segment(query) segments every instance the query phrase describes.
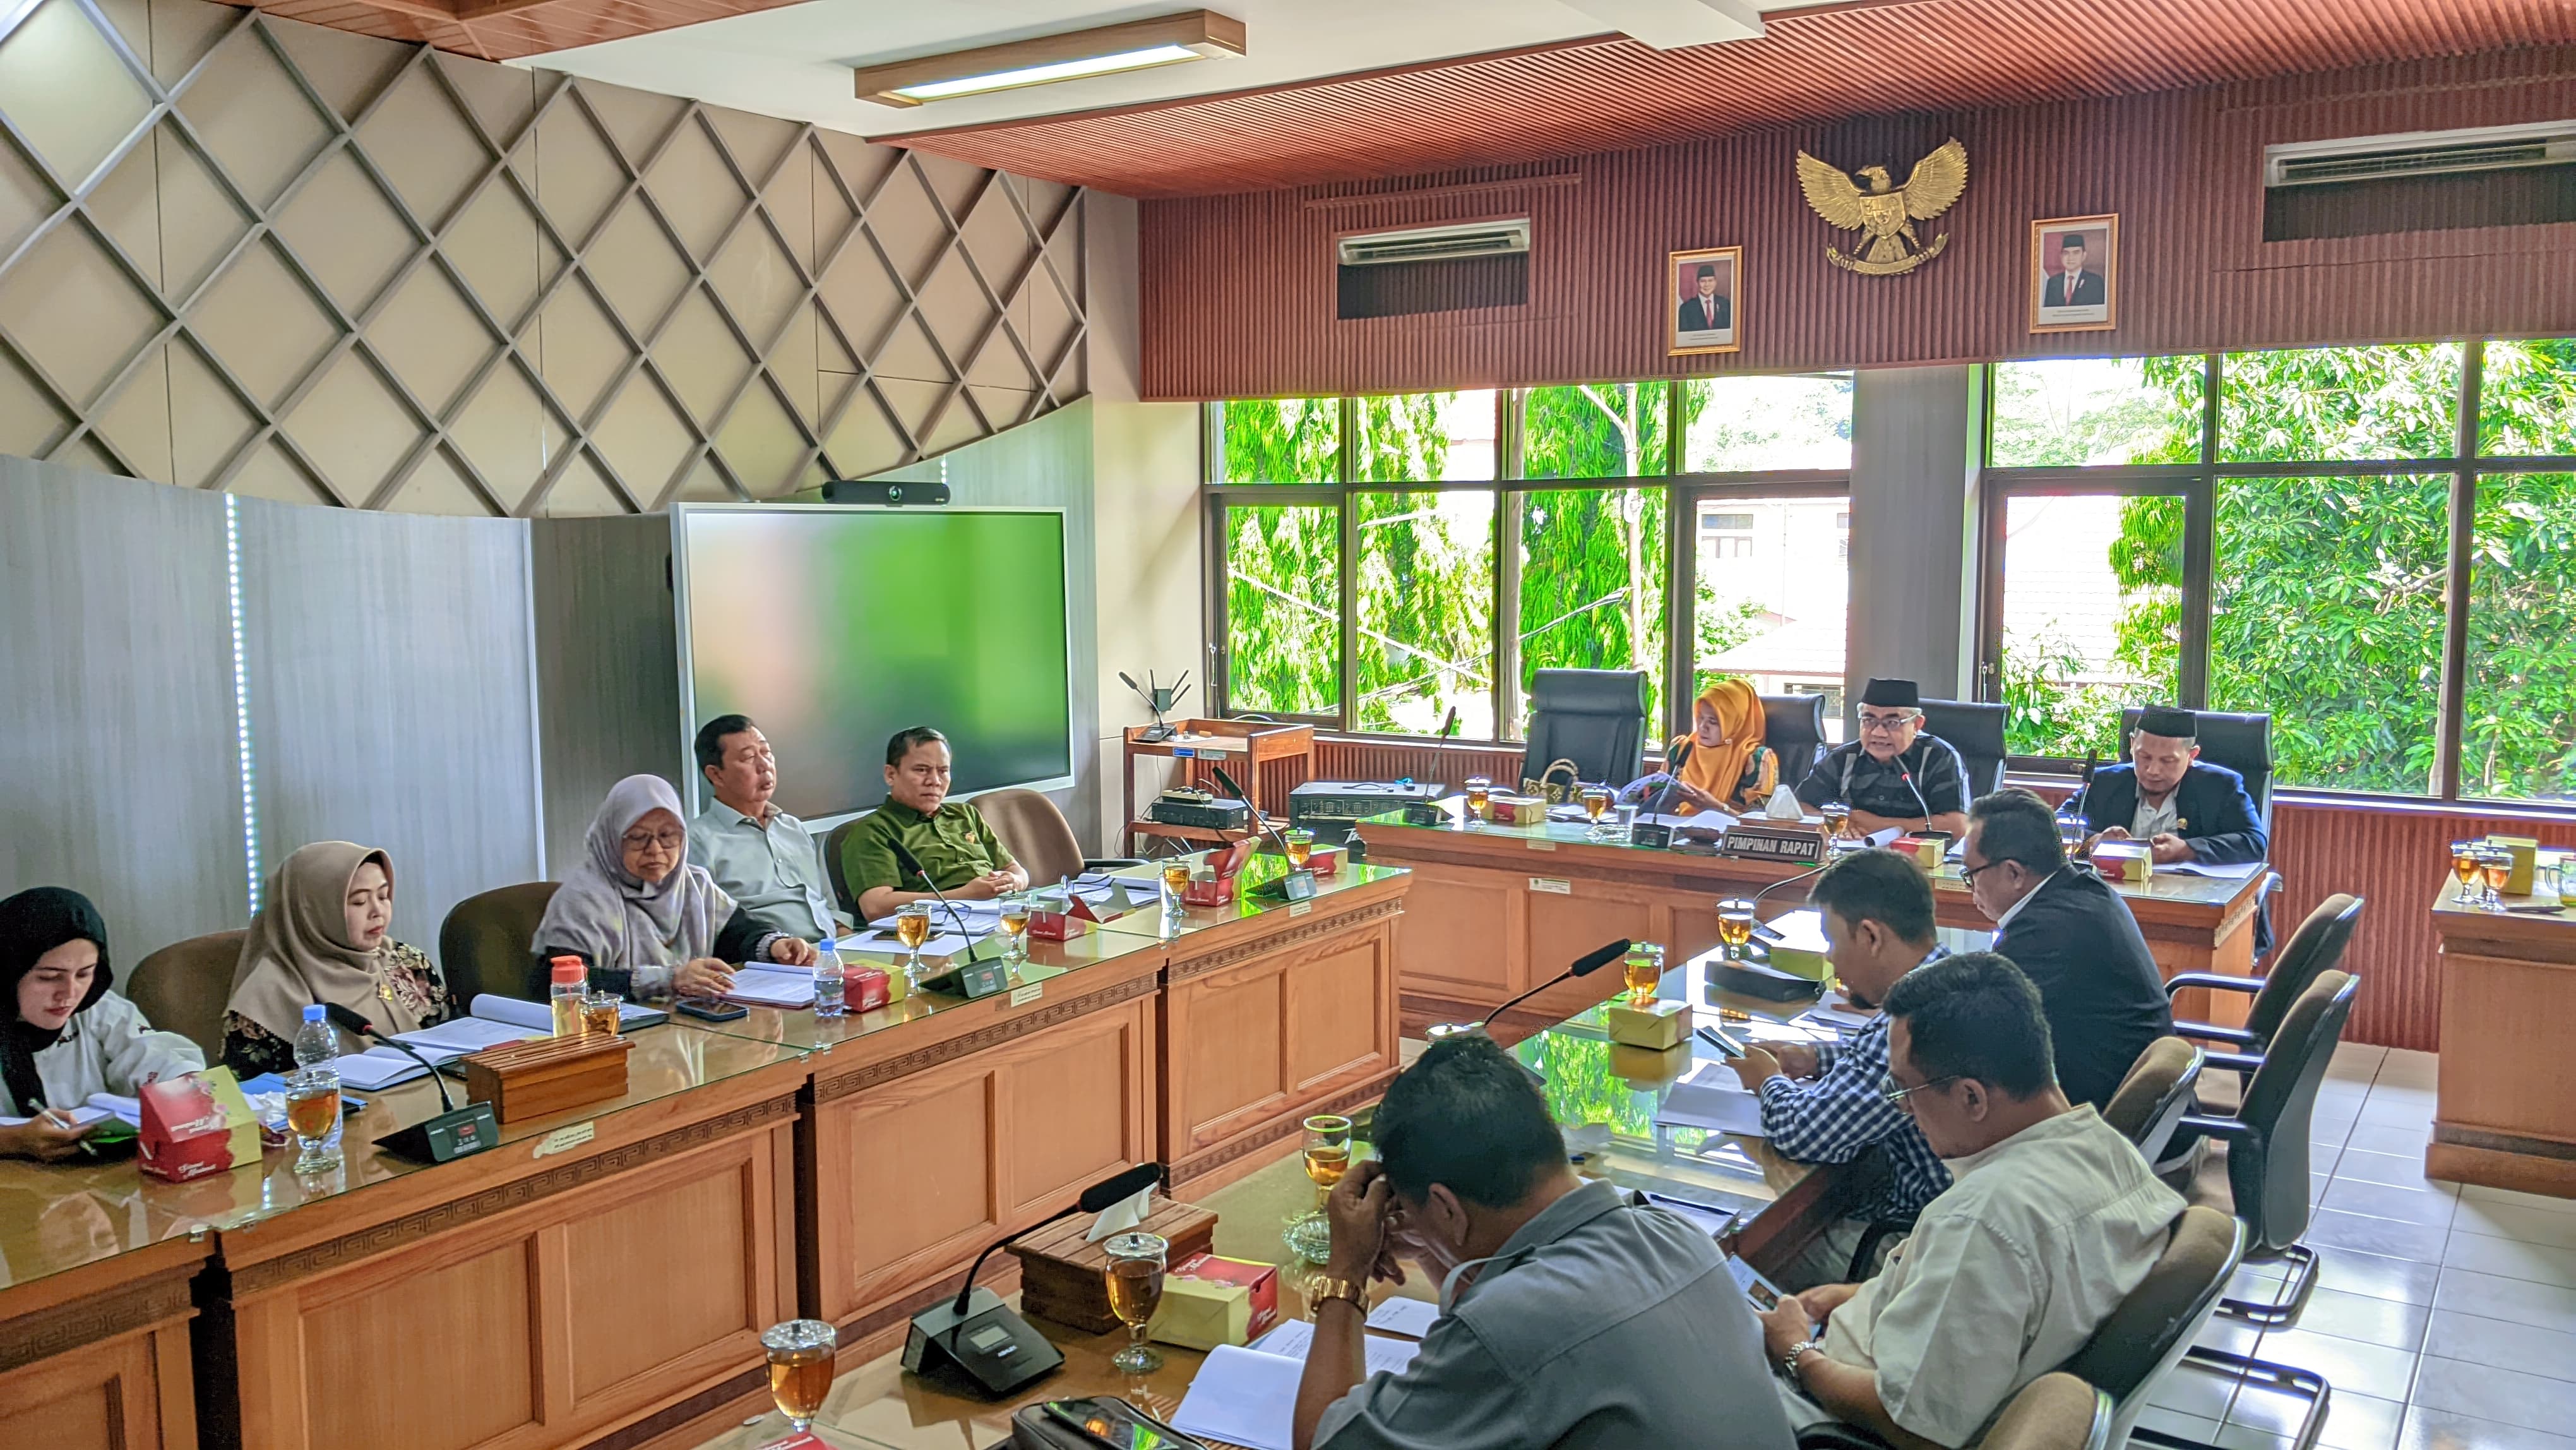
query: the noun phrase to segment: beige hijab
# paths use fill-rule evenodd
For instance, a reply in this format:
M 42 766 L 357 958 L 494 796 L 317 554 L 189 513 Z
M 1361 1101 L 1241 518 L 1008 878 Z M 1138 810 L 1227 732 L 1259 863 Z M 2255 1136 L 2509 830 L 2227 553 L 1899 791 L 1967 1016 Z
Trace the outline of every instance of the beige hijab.
M 291 1040 L 302 1025 L 302 1008 L 311 1003 L 336 1003 L 363 1013 L 378 1030 L 387 1034 L 418 1029 L 420 1019 L 400 997 L 381 993 L 376 950 L 359 949 L 347 940 L 345 899 L 358 869 L 372 859 L 392 878 L 390 859 L 383 851 L 341 841 L 308 844 L 290 855 L 269 881 L 267 900 L 251 924 L 233 981 L 228 1007 L 282 1039 Z

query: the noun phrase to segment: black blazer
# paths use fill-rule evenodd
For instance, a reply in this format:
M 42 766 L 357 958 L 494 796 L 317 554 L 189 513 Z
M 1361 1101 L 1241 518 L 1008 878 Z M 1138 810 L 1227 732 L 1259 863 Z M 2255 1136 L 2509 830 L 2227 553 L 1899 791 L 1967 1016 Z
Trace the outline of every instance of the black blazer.
M 2191 846 L 2197 859 L 2220 866 L 2268 860 L 2268 834 L 2238 771 L 2202 761 L 2193 761 L 2176 790 L 2179 817 L 2175 833 Z M 2078 805 L 2090 834 L 2115 826 L 2127 829 L 2133 820 L 2139 797 L 2134 765 L 2125 763 L 2098 768 Z M 2254 946 L 2258 956 L 2269 952 L 2274 940 L 2268 896 L 2258 905 Z
M 2070 300 L 2064 297 L 2065 275 L 2061 272 L 2050 276 L 2044 286 L 2041 306 L 2048 308 L 2072 306 L 2101 306 L 2107 302 L 2106 284 L 2103 275 L 2088 268 L 2078 278 L 2074 297 Z
M 2239 773 L 2225 767 L 2195 760 L 2176 789 L 2179 820 L 2175 833 L 2190 845 L 2198 859 L 2214 864 L 2240 864 L 2268 859 L 2268 835 Z M 2140 800 L 2134 765 L 2124 763 L 2098 768 L 2079 805 L 2090 834 L 2114 827 L 2129 828 Z
M 2072 1101 L 2104 1107 L 2148 1043 L 2172 1032 L 2173 1019 L 2160 974 L 2131 911 L 2115 891 L 2088 867 L 2076 862 L 2057 872 L 2034 892 L 1995 939 L 1994 950 L 2013 961 L 2039 988 L 2052 1034 L 2058 1081 Z
M 1731 300 L 1722 294 L 1709 300 L 1708 306 L 1704 308 L 1701 299 L 1695 295 L 1684 300 L 1679 309 L 1678 318 L 1678 330 L 1682 332 L 1725 330 L 1731 326 Z

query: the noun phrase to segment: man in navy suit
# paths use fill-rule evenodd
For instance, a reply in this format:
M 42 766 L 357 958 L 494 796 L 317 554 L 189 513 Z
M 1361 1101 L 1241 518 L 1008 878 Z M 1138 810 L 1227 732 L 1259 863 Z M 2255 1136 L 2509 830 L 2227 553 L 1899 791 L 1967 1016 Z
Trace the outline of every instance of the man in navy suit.
M 2146 842 L 2157 865 L 2196 861 L 2219 866 L 2266 861 L 2269 836 L 2239 772 L 2200 761 L 2195 713 L 2169 706 L 2146 708 L 2130 742 L 2131 763 L 2097 769 L 2079 804 L 2088 832 L 2083 854 L 2101 840 Z M 2267 908 L 2257 919 L 2257 952 L 2269 949 L 2271 934 Z
M 1697 333 L 1728 330 L 1731 326 L 1731 299 L 1718 294 L 1718 274 L 1714 265 L 1702 263 L 1696 273 L 1697 295 L 1685 299 L 1678 310 L 1677 331 L 1681 333 Z
M 2082 233 L 2066 233 L 2060 239 L 2061 271 L 2045 280 L 2041 302 L 2042 308 L 2097 307 L 2107 303 L 2107 284 L 2103 275 L 2086 269 L 2088 248 Z

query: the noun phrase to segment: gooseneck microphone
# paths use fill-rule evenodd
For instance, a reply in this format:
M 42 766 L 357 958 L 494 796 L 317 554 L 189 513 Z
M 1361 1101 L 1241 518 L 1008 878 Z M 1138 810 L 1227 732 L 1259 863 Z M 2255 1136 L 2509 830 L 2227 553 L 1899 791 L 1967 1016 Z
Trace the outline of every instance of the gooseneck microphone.
M 1287 849 L 1285 841 L 1262 813 L 1251 808 L 1250 796 L 1234 778 L 1221 766 L 1211 763 L 1211 768 L 1218 781 L 1237 799 L 1244 801 L 1253 822 L 1277 844 L 1284 859 Z
M 1910 770 L 1903 763 L 1901 754 L 1897 759 L 1901 776 L 1917 799 L 1918 805 L 1921 807 L 1926 829 L 1930 828 L 1931 813 L 1928 808 L 1928 800 L 1919 789 Z
M 1679 774 L 1695 749 L 1695 737 L 1685 737 L 1667 761 L 1667 783 L 1657 797 L 1652 814 L 1663 814 L 1668 811 L 1673 795 L 1680 785 Z
M 1608 943 L 1578 958 L 1561 974 L 1510 999 L 1489 1013 L 1483 1021 L 1489 1024 L 1520 1003 L 1562 982 L 1591 974 L 1624 956 L 1631 946 L 1631 941 L 1623 939 Z
M 443 1112 L 454 1112 L 454 1105 L 442 1076 L 428 1059 L 409 1044 L 382 1033 L 362 1014 L 342 1004 L 325 1004 L 326 1017 L 336 1026 L 363 1040 L 371 1039 L 410 1057 L 425 1069 L 439 1094 Z
M 920 877 L 943 908 L 944 915 L 963 933 L 968 929 L 964 917 L 946 898 L 934 879 L 919 860 L 901 843 L 890 838 L 888 843 L 901 868 Z M 975 962 L 981 939 L 969 937 L 969 947 L 964 959 L 968 963 Z
M 950 1311 L 959 1318 L 960 1324 L 950 1330 L 952 1338 L 966 1315 L 977 1274 L 991 1254 L 1039 1228 L 1081 1213 L 1097 1214 L 1151 1186 L 1160 1185 L 1163 1175 L 1161 1164 L 1147 1163 L 1133 1166 L 1084 1189 L 1074 1204 L 1028 1227 L 1000 1238 L 982 1251 L 971 1266 Z

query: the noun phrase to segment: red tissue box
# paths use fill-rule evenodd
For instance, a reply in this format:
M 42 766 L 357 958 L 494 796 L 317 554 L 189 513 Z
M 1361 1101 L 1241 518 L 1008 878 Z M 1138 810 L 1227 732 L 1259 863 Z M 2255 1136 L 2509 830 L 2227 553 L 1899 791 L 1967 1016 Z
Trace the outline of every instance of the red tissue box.
M 889 975 L 885 970 L 874 967 L 845 967 L 843 973 L 845 1010 L 854 1014 L 888 1006 L 890 1000 Z
M 138 1093 L 141 1120 L 137 1163 L 142 1172 L 169 1181 L 185 1181 L 260 1162 L 261 1131 L 230 1068 L 216 1067 L 143 1086 Z

